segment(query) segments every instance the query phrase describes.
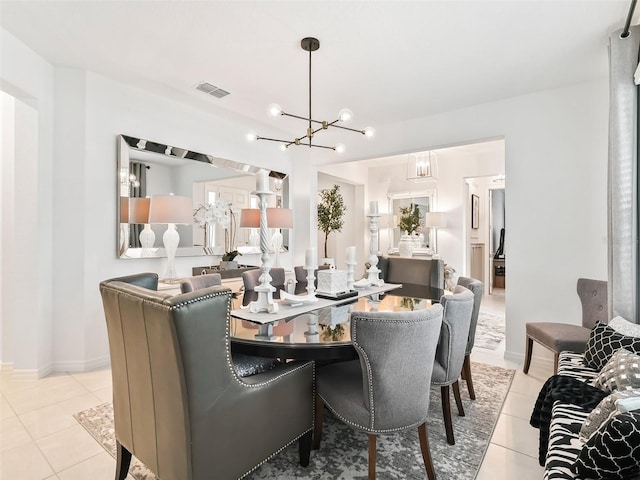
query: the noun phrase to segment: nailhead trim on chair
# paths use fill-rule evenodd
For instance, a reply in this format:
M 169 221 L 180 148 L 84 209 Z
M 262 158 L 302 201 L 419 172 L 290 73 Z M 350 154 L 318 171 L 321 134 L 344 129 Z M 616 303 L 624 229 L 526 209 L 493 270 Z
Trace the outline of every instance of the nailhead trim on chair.
M 370 406 L 371 414 L 370 427 L 365 427 L 357 424 L 343 417 L 334 410 L 331 406 L 327 405 L 329 409 L 345 423 L 370 433 L 387 433 L 401 431 L 420 425 L 426 421 L 426 417 L 419 422 L 407 426 L 390 429 L 374 429 L 375 414 L 374 401 L 370 363 L 367 354 L 357 342 L 357 315 L 352 315 L 353 320 L 355 316 L 356 322 L 352 323 L 353 329 L 352 342 L 357 351 L 362 352 L 367 368 L 367 374 L 369 386 L 370 398 Z M 407 324 L 418 323 L 420 320 L 405 320 L 377 319 L 367 318 L 366 322 L 391 323 L 403 323 Z

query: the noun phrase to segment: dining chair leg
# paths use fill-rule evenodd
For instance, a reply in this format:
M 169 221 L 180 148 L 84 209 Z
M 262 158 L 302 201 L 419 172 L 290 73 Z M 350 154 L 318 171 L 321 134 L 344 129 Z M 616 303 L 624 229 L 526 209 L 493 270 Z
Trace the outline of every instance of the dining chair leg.
M 558 371 L 559 361 L 559 354 L 560 353 L 556 352 L 554 354 L 554 375 L 557 375 Z
M 451 416 L 449 386 L 441 386 L 442 405 L 445 428 L 446 433 L 447 443 L 453 446 L 455 443 L 452 425 L 452 420 Z
M 461 398 L 459 385 L 459 381 L 457 381 L 453 383 L 453 391 L 456 404 L 458 411 L 459 416 L 465 417 L 465 414 Z
M 368 480 L 375 480 L 376 476 L 376 472 L 377 450 L 376 444 L 377 436 L 374 434 L 369 434 L 368 449 L 368 453 L 369 457 L 368 462 Z
M 526 342 L 525 357 L 525 361 L 523 371 L 526 375 L 528 373 L 531 361 L 533 345 L 533 340 L 534 339 L 527 335 Z
M 471 368 L 470 355 L 466 355 L 463 365 L 463 378 L 466 382 L 469 395 L 471 400 L 475 400 L 476 398 L 472 379 Z
M 116 474 L 115 476 L 116 480 L 124 480 L 127 476 L 129 469 L 131 459 L 132 455 L 120 442 L 116 441 Z
M 427 474 L 428 480 L 435 480 L 436 476 L 434 471 L 430 449 L 427 432 L 426 423 L 424 423 L 418 427 L 418 433 L 421 449 L 422 456 Z
M 299 438 L 299 462 L 302 467 L 306 467 L 309 465 L 312 442 L 313 431 L 311 429 Z
M 316 394 L 315 405 L 315 419 L 314 423 L 313 446 L 312 445 L 313 450 L 318 450 L 320 447 L 322 432 L 324 412 L 324 403 L 320 396 Z

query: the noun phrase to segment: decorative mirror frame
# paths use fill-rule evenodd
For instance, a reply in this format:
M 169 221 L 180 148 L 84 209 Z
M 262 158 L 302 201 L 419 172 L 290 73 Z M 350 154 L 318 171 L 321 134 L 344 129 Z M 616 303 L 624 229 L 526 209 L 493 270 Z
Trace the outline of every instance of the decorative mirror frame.
M 431 188 L 417 191 L 390 193 L 387 194 L 388 202 L 388 210 L 390 217 L 388 227 L 389 248 L 388 253 L 397 253 L 398 248 L 397 247 L 401 233 L 400 233 L 396 239 L 395 230 L 398 225 L 393 223 L 393 216 L 398 214 L 394 210 L 394 200 L 402 199 L 425 198 L 429 198 L 429 211 L 436 210 L 437 198 L 437 189 Z M 431 245 L 431 229 L 425 229 L 424 234 L 426 240 L 426 244 Z M 418 255 L 422 254 L 422 251 L 418 251 L 413 254 Z M 425 248 L 424 254 L 427 254 L 427 249 Z
M 117 137 L 116 204 L 116 256 L 121 259 L 136 258 L 165 258 L 164 248 L 154 248 L 153 251 L 143 256 L 126 254 L 129 249 L 129 223 L 120 223 L 124 218 L 121 204 L 125 203 L 122 198 L 129 198 L 131 187 L 129 183 L 130 175 L 131 152 L 136 151 L 162 155 L 175 160 L 183 160 L 205 164 L 239 173 L 228 178 L 246 175 L 254 175 L 262 168 L 259 167 L 205 154 L 182 148 L 122 134 Z M 279 172 L 271 171 L 270 177 L 280 180 L 282 194 L 278 199 L 279 206 L 288 206 L 288 180 L 287 175 Z M 179 247 L 176 256 L 201 256 L 212 255 L 203 246 L 197 245 L 189 247 Z M 213 181 L 225 181 L 223 179 Z

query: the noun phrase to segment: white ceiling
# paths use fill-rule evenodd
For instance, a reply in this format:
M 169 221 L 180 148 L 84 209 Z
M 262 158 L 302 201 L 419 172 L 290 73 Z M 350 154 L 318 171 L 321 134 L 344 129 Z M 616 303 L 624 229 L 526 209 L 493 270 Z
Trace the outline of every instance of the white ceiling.
M 354 126 L 360 128 L 401 121 L 535 91 L 607 76 L 607 39 L 610 32 L 623 26 L 630 0 L 474 1 L 260 1 L 252 2 L 240 1 L 17 1 L 0 0 L 0 24 L 53 64 L 87 69 L 224 116 L 247 117 L 273 126 L 274 121 L 265 115 L 268 103 L 277 102 L 288 112 L 307 115 L 307 54 L 299 47 L 301 38 L 312 35 L 320 39 L 321 49 L 313 54 L 313 117 L 322 120 L 335 120 L 338 110 L 346 105 L 355 113 Z M 219 100 L 193 89 L 203 79 L 232 93 Z M 281 129 L 299 136 L 302 121 L 279 119 Z

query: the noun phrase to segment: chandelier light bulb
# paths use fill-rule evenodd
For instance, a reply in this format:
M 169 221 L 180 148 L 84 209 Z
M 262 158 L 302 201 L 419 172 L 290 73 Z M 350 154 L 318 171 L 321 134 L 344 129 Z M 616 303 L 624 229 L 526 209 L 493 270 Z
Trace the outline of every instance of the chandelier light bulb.
M 256 140 L 257 140 L 257 136 L 255 133 L 251 132 L 252 133 L 247 133 L 246 136 L 247 141 L 252 142 Z
M 270 116 L 277 117 L 281 115 L 283 110 L 282 109 L 278 104 L 273 103 L 268 106 L 268 112 Z
M 287 145 L 283 144 L 282 145 L 281 143 L 280 148 L 282 151 L 287 151 Z
M 347 108 L 343 108 L 339 113 L 338 116 L 340 121 L 344 123 L 350 123 L 353 118 L 353 112 Z
M 344 144 L 340 143 L 337 143 L 335 147 L 335 151 L 338 153 L 344 153 L 345 149 L 346 148 Z
M 369 139 L 374 137 L 375 133 L 375 129 L 372 127 L 366 127 L 364 130 L 364 135 Z

